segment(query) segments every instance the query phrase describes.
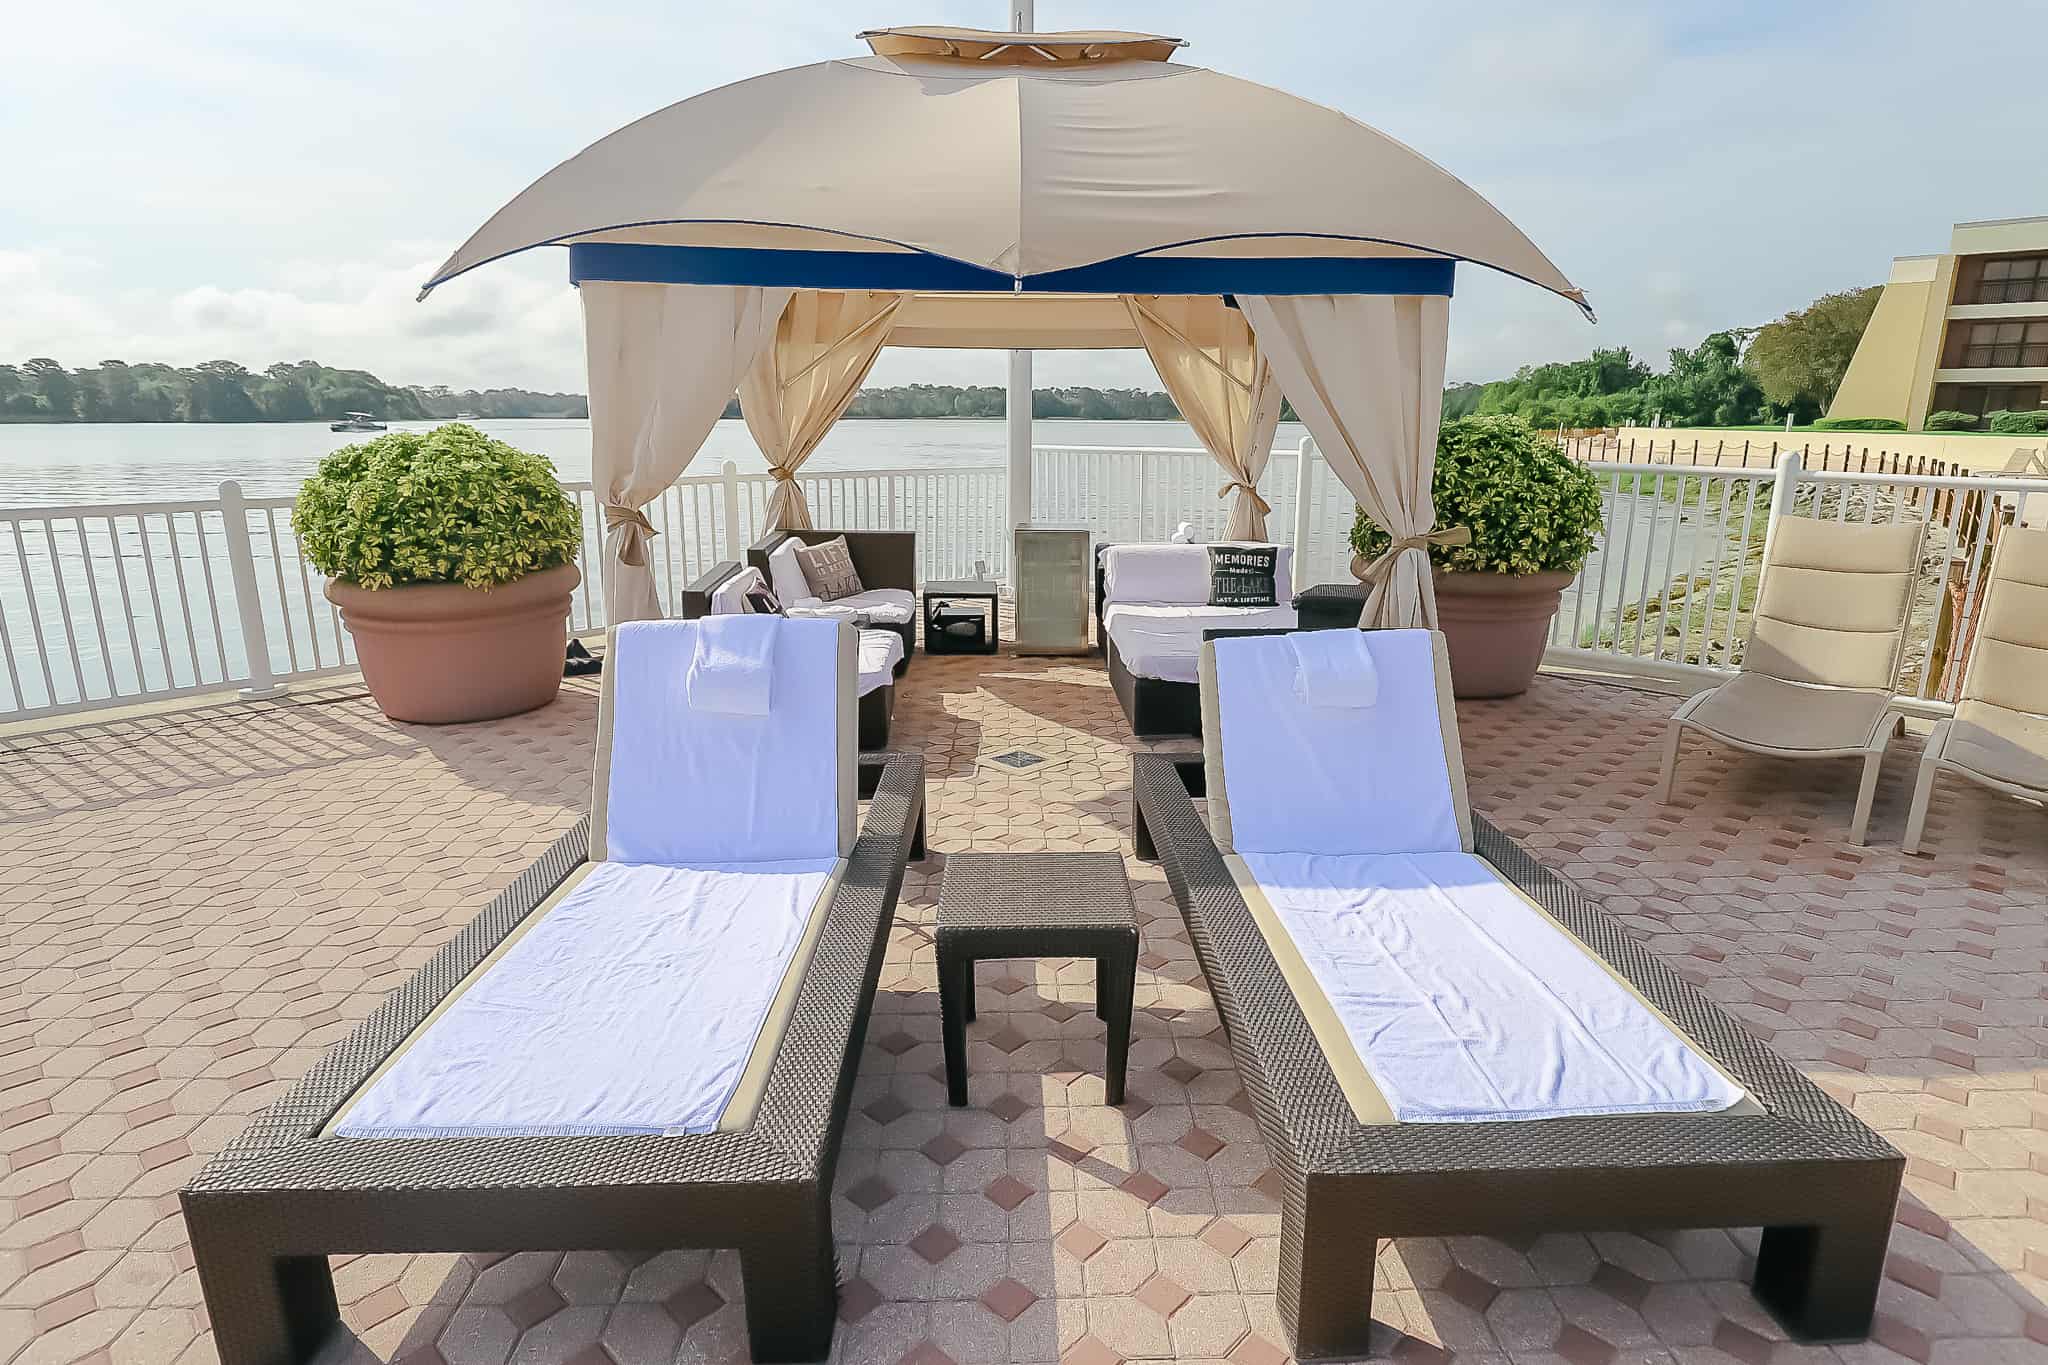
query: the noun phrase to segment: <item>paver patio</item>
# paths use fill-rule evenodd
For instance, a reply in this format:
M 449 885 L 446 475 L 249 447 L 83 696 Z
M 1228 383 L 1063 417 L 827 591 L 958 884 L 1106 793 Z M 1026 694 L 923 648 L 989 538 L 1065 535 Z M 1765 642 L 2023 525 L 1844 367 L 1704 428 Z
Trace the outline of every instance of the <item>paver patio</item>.
M 1582 678 L 1547 676 L 1523 699 L 1461 706 L 1473 800 L 1909 1154 L 1906 1191 L 1873 1343 L 1839 1348 L 1787 1345 L 1743 1284 L 1754 1237 L 1719 1233 L 1403 1241 L 1384 1247 L 1377 1268 L 1383 1353 L 1395 1360 L 2009 1362 L 2048 1360 L 2048 815 L 1960 783 L 1941 785 L 1922 859 L 1896 849 L 1919 741 L 1902 743 L 1887 768 L 1868 850 L 1843 843 L 1855 782 L 1848 763 L 1792 765 L 1703 749 L 1687 759 L 1677 808 L 1649 801 L 1667 697 Z M 575 683 L 553 707 L 502 723 L 439 730 L 388 725 L 356 690 L 84 725 L 0 743 L 0 1362 L 213 1360 L 174 1193 L 181 1182 L 579 814 L 587 799 L 595 689 Z M 1144 928 L 1127 1106 L 1103 1107 L 1091 965 L 984 963 L 968 1110 L 945 1108 L 931 926 L 944 853 L 965 849 L 1128 848 L 1128 732 L 1098 661 L 920 657 L 899 690 L 895 741 L 929 760 L 932 859 L 911 869 L 868 1040 L 834 1202 L 844 1288 L 835 1359 L 885 1364 L 1166 1358 L 1264 1365 L 1286 1358 L 1272 1300 L 1279 1221 L 1267 1163 L 1162 875 L 1129 861 Z M 349 1328 L 326 1355 L 449 1365 L 634 1365 L 745 1357 L 735 1262 L 727 1255 L 361 1257 L 336 1272 Z M 1020 746 L 1050 761 L 1014 775 L 981 759 Z

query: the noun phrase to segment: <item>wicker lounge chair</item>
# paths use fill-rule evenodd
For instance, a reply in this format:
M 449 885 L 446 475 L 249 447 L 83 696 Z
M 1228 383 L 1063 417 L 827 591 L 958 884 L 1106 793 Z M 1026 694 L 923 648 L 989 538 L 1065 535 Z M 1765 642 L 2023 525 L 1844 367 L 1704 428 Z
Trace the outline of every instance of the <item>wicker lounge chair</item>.
M 2048 803 L 2048 530 L 2013 528 L 2005 529 L 1996 549 L 1955 715 L 1936 725 L 1923 756 L 1902 847 L 1908 855 L 1919 851 L 1936 777 L 1943 769 L 2015 797 Z
M 915 532 L 900 531 L 843 531 L 827 529 L 772 530 L 747 550 L 747 563 L 765 577 L 784 600 L 785 611 L 793 617 L 814 615 L 837 619 L 863 618 L 871 628 L 892 630 L 902 637 L 904 652 L 895 669 L 900 678 L 907 670 L 916 646 L 918 562 Z M 852 597 L 826 602 L 803 598 L 784 590 L 784 578 L 778 577 L 770 560 L 785 541 L 812 546 L 840 536 L 846 537 L 850 556 L 865 591 Z
M 901 634 L 890 628 L 860 630 L 857 657 L 858 747 L 864 751 L 885 749 L 889 743 L 895 698 L 895 685 L 906 656 Z M 692 583 L 680 594 L 678 615 L 683 619 L 698 619 L 708 615 L 745 612 L 743 601 L 747 591 L 766 582 L 758 570 L 730 561 L 721 561 Z
M 1896 1151 L 1652 956 L 1626 930 L 1468 809 L 1442 636 L 1420 632 L 1366 632 L 1428 641 L 1403 674 L 1379 671 L 1406 689 L 1405 753 L 1440 756 L 1404 765 L 1384 761 L 1394 750 L 1327 739 L 1325 763 L 1260 740 L 1253 761 L 1229 745 L 1240 712 L 1218 702 L 1219 660 L 1232 650 L 1288 649 L 1286 639 L 1219 640 L 1203 648 L 1204 753 L 1133 757 L 1139 853 L 1157 850 L 1215 999 L 1257 1122 L 1283 1182 L 1278 1306 L 1299 1358 L 1366 1355 L 1377 1240 L 1397 1236 L 1528 1235 L 1557 1230 L 1763 1226 L 1754 1292 L 1799 1337 L 1817 1340 L 1863 1337 L 1870 1325 L 1904 1163 Z M 1376 809 L 1324 808 L 1321 826 L 1349 821 L 1368 838 L 1412 818 L 1409 805 L 1434 805 L 1443 852 L 1400 859 L 1477 858 L 1496 909 L 1504 902 L 1525 946 L 1533 935 L 1578 975 L 1631 993 L 1629 1025 L 1720 1076 L 1727 1090 L 1703 1089 L 1691 1112 L 1584 1112 L 1574 1117 L 1517 1118 L 1465 1113 L 1453 1121 L 1410 1121 L 1401 1108 L 1432 1101 L 1433 1071 L 1415 1087 L 1393 1087 L 1377 1053 L 1370 1068 L 1341 1015 L 1346 995 L 1397 992 L 1406 978 L 1394 971 L 1352 971 L 1332 998 L 1306 960 L 1305 939 L 1278 915 L 1292 889 L 1259 875 L 1245 846 L 1247 825 L 1305 813 L 1295 792 L 1323 792 L 1362 772 L 1390 794 Z M 1267 686 L 1254 698 L 1262 711 L 1303 706 L 1284 686 Z M 1510 1029 L 1497 1018 L 1479 1021 L 1508 1039 L 1538 1031 L 1518 1012 Z M 1455 977 L 1469 958 L 1441 955 L 1433 971 Z M 1210 821 L 1205 825 L 1189 790 L 1207 791 Z M 1417 719 L 1419 698 L 1433 702 L 1434 724 Z M 1302 735 L 1324 735 L 1318 720 L 1300 722 Z
M 804 884 L 775 905 L 744 891 L 713 919 L 714 895 L 671 898 L 654 917 L 615 919 L 608 889 L 628 876 L 674 876 L 693 889 L 717 878 L 788 877 L 789 862 L 724 864 L 707 871 L 631 857 L 652 839 L 729 839 L 760 827 L 752 815 L 716 816 L 685 832 L 669 812 L 629 808 L 655 762 L 702 768 L 733 744 L 767 750 L 760 732 L 665 730 L 643 745 L 654 687 L 626 680 L 637 627 L 616 631 L 606 666 L 592 815 L 558 842 L 181 1192 L 181 1207 L 223 1365 L 280 1365 L 312 1358 L 338 1317 L 330 1254 L 482 1250 L 737 1248 L 755 1360 L 823 1360 L 832 1345 L 836 1291 L 829 1195 L 858 1059 L 906 862 L 920 850 L 923 817 L 922 760 L 879 755 L 857 776 L 851 738 L 853 632 L 820 623 L 781 623 L 813 652 L 821 633 L 841 662 L 814 690 L 843 698 L 824 726 L 762 758 L 768 772 L 826 773 L 822 798 L 775 800 L 775 837 L 822 839 L 843 851 L 839 859 L 806 857 Z M 442 1123 L 445 1088 L 406 1085 L 407 1068 L 448 1050 L 514 985 L 532 986 L 534 958 L 580 967 L 592 957 L 560 956 L 565 923 L 603 926 L 581 938 L 598 955 L 683 938 L 664 963 L 708 959 L 688 980 L 723 973 L 724 935 L 709 954 L 687 925 L 740 925 L 742 939 L 773 911 L 793 946 L 766 980 L 765 1010 L 737 1024 L 736 1083 L 702 1120 L 667 1125 L 664 1110 L 581 1110 L 575 1125 Z M 693 1049 L 655 1035 L 685 1010 L 654 1002 L 628 1048 L 562 1046 L 568 1068 L 532 1062 L 549 1054 L 532 1040 L 559 1039 L 619 1010 L 541 1009 L 536 1028 L 498 1031 L 479 1051 L 485 1074 L 505 1055 L 521 1056 L 516 1085 L 498 1087 L 515 1110 L 552 1084 L 572 1088 L 605 1066 L 660 1098 L 667 1077 L 703 1069 L 673 1064 Z M 635 938 L 621 950 L 601 946 L 625 925 L 669 938 Z M 852 803 L 856 784 L 874 792 L 857 836 Z M 635 743 L 611 743 L 618 717 L 636 714 Z M 660 1050 L 669 1067 L 654 1073 L 637 1062 L 642 1049 Z M 373 1120 L 382 1134 L 418 1125 L 419 1136 L 354 1135 Z M 649 1004 L 616 987 L 604 1003 Z M 694 726 L 727 722 L 690 706 Z M 632 972 L 568 980 L 629 980 Z M 657 631 L 700 631 L 674 622 Z M 643 763 L 633 749 L 662 751 Z
M 1774 522 L 1752 629 L 1739 675 L 1682 703 L 1668 724 L 1658 800 L 1670 804 L 1682 735 L 1689 729 L 1749 752 L 1788 758 L 1861 757 L 1864 768 L 1849 839 L 1864 844 L 1881 761 L 1891 739 L 1903 730 L 1904 717 L 1893 708 L 1894 690 L 1925 532 L 1922 522 L 1868 525 L 1785 516 Z

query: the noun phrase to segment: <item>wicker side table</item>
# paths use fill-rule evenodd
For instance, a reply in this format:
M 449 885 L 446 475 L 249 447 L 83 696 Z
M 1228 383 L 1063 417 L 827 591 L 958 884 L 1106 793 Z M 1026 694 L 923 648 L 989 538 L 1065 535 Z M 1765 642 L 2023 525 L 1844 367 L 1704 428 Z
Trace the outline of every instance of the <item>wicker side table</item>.
M 937 916 L 936 942 L 949 1101 L 957 1107 L 967 1103 L 965 1026 L 974 1016 L 974 963 L 984 959 L 1052 957 L 1094 958 L 1097 964 L 1097 1015 L 1107 1023 L 1106 1102 L 1123 1102 L 1138 945 L 1137 921 L 1120 854 L 1105 852 L 1064 853 L 956 853 L 947 858 Z

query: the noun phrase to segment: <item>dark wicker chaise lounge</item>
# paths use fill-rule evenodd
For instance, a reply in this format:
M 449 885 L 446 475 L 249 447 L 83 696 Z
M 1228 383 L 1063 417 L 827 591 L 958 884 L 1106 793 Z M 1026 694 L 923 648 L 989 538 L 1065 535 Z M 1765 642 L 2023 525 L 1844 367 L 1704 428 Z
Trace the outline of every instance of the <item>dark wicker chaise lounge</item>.
M 917 625 L 916 592 L 919 566 L 915 532 L 909 531 L 808 529 L 770 531 L 747 550 L 747 564 L 763 574 L 784 600 L 785 610 L 792 616 L 816 615 L 850 620 L 857 612 L 871 628 L 892 630 L 902 638 L 904 654 L 895 669 L 899 678 L 906 672 L 916 647 Z M 851 560 L 864 588 L 862 594 L 829 602 L 806 601 L 784 590 L 784 579 L 776 574 L 772 562 L 776 551 L 791 540 L 800 545 L 816 545 L 843 535 L 846 539 Z
M 753 1357 L 767 1362 L 824 1359 L 832 1342 L 837 1287 L 828 1201 L 861 1047 L 907 858 L 922 855 L 923 761 L 890 753 L 854 759 L 850 739 L 851 632 L 841 627 L 840 795 L 841 857 L 805 915 L 803 945 L 778 975 L 777 993 L 717 1127 L 675 1137 L 656 1131 L 347 1137 L 336 1132 L 401 1067 L 419 1038 L 454 1018 L 460 996 L 490 980 L 491 964 L 541 937 L 568 892 L 619 865 L 593 861 L 592 829 L 605 830 L 608 745 L 601 737 L 594 814 L 571 830 L 182 1191 L 181 1203 L 218 1350 L 224 1365 L 285 1365 L 311 1358 L 338 1319 L 329 1255 L 437 1251 L 737 1248 Z M 602 734 L 607 734 L 620 657 L 615 639 L 608 664 Z M 849 819 L 855 785 L 873 799 L 856 837 Z M 614 790 L 610 828 L 622 823 Z
M 1440 636 L 1434 636 L 1441 732 L 1467 850 L 1570 937 L 1568 952 L 1585 953 L 1661 1016 L 1668 1030 L 1741 1091 L 1741 1103 L 1709 1112 L 1642 1112 L 1458 1122 L 1417 1122 L 1362 1110 L 1354 1082 L 1366 1069 L 1341 1028 L 1331 1039 L 1332 1005 L 1311 978 L 1300 990 L 1299 953 L 1267 905 L 1264 880 L 1245 885 L 1245 859 L 1228 853 L 1232 818 L 1245 819 L 1225 771 L 1214 697 L 1217 652 L 1252 644 L 1219 640 L 1204 647 L 1205 751 L 1135 755 L 1133 781 L 1140 857 L 1156 850 L 1187 924 L 1262 1133 L 1283 1180 L 1278 1307 L 1302 1359 L 1366 1354 L 1377 1240 L 1394 1236 L 1533 1235 L 1542 1231 L 1760 1226 L 1764 1231 L 1753 1279 L 1755 1295 L 1800 1339 L 1862 1338 L 1870 1327 L 1904 1163 L 1893 1148 L 1643 948 L 1630 933 L 1492 826 L 1469 816 Z M 1213 835 L 1189 793 L 1208 795 Z

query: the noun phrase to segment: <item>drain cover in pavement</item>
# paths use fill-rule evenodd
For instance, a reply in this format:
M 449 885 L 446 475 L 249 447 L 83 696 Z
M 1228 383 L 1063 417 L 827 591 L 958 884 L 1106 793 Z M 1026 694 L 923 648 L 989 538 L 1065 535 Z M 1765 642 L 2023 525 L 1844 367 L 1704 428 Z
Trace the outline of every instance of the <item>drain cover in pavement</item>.
M 991 761 L 1014 770 L 1023 770 L 1039 765 L 1047 761 L 1044 756 L 1027 750 L 1017 749 L 992 756 Z

